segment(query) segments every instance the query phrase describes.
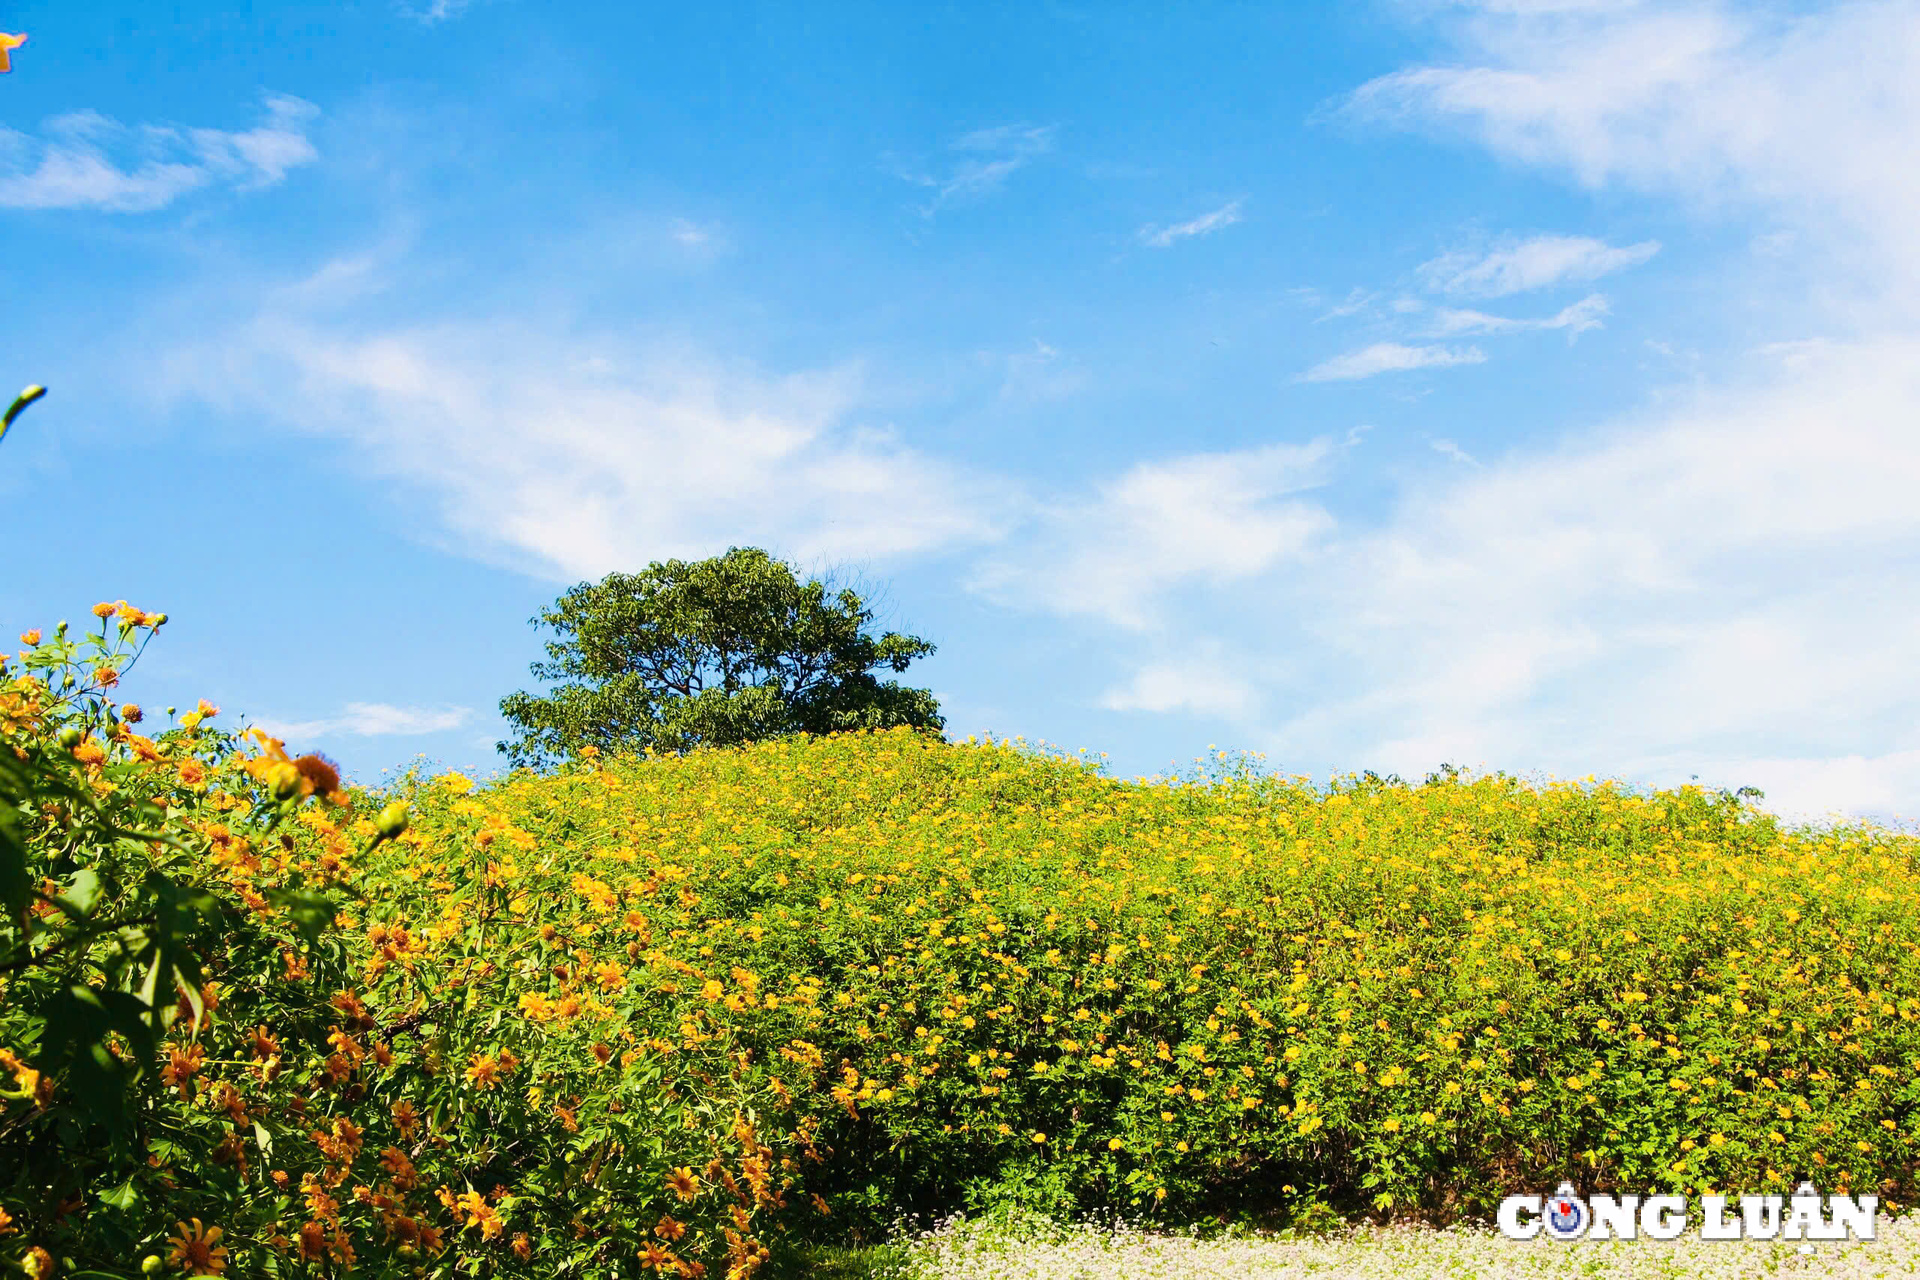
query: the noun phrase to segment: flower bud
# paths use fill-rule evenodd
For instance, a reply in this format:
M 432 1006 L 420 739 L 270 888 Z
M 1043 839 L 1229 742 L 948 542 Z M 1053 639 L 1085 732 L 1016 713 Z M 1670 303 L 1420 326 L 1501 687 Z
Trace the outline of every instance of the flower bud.
M 156 1254 L 149 1254 L 142 1259 L 141 1270 L 144 1275 L 159 1275 L 165 1270 L 165 1265 L 162 1259 Z
M 84 737 L 82 730 L 76 726 L 69 725 L 62 728 L 56 736 L 56 740 L 60 747 L 70 750 L 78 746 Z
M 375 824 L 377 835 L 382 840 L 391 840 L 396 838 L 408 828 L 409 808 L 406 802 L 396 800 L 383 808 L 377 816 Z
M 285 800 L 297 795 L 301 789 L 301 776 L 299 770 L 288 761 L 273 765 L 266 776 L 276 800 Z

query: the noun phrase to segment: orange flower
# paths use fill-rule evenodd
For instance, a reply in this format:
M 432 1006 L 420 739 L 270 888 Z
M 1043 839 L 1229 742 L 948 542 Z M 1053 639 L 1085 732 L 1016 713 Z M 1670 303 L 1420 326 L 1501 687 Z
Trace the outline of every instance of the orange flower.
M 120 713 L 123 720 L 130 724 L 136 724 L 142 721 L 144 713 L 137 704 L 128 703 L 121 707 Z
M 28 647 L 35 647 L 41 643 L 42 633 L 37 627 L 22 633 L 19 640 Z
M 112 616 L 118 611 L 119 605 L 126 603 L 124 601 L 117 603 L 99 603 L 92 607 L 91 612 L 94 616 L 105 619 Z
M 381 1158 L 381 1163 L 396 1187 L 402 1190 L 412 1190 L 418 1186 L 417 1170 L 410 1159 L 403 1151 L 391 1146 L 384 1149 Z
M 188 1222 L 177 1222 L 178 1234 L 169 1239 L 169 1262 L 193 1275 L 220 1275 L 226 1266 L 227 1250 L 218 1243 L 224 1231 L 219 1227 L 205 1228 L 199 1218 L 193 1218 L 190 1228 Z
M 456 1216 L 463 1217 L 467 1228 L 479 1227 L 483 1240 L 495 1239 L 503 1230 L 504 1226 L 496 1211 L 480 1192 L 468 1191 L 459 1196 L 453 1208 Z
M 671 1189 L 684 1201 L 691 1201 L 698 1194 L 699 1182 L 689 1167 L 680 1167 L 675 1169 L 666 1177 L 666 1185 Z
M 418 1128 L 419 1120 L 416 1110 L 410 1100 L 402 1098 L 392 1106 L 392 1117 L 403 1138 L 411 1138 Z
M 51 1254 L 43 1247 L 36 1247 L 30 1250 L 23 1261 L 23 1268 L 26 1274 L 37 1277 L 52 1277 L 55 1264 Z
M 161 1078 L 164 1083 L 177 1086 L 183 1099 L 190 1097 L 190 1083 L 204 1061 L 204 1050 L 196 1044 L 183 1049 L 177 1046 L 168 1046 L 169 1061 L 161 1070 Z
M 299 1230 L 299 1248 L 302 1261 L 319 1261 L 325 1258 L 326 1252 L 323 1223 L 308 1220 Z
M 252 1058 L 263 1060 L 277 1056 L 281 1050 L 279 1044 L 262 1023 L 250 1035 L 249 1042 Z
M 190 759 L 181 763 L 177 771 L 177 777 L 182 785 L 191 788 L 200 786 L 206 779 L 206 773 L 204 767 L 198 762 Z
M 640 1254 L 640 1259 L 643 1266 L 658 1271 L 664 1270 L 677 1263 L 672 1254 L 657 1242 L 649 1241 Z
M 512 1251 L 518 1259 L 524 1262 L 530 1260 L 533 1251 L 530 1239 L 525 1233 L 518 1233 L 513 1238 L 511 1245 Z
M 15 1233 L 17 1229 L 10 1214 L 4 1208 L 0 1208 L 0 1237 Z
M 669 1215 L 664 1215 L 654 1229 L 657 1234 L 669 1241 L 677 1241 L 683 1237 L 686 1229 L 683 1225 Z
M 337 766 L 325 756 L 309 752 L 292 760 L 293 768 L 302 776 L 302 794 L 319 794 L 325 797 L 332 797 L 340 791 L 340 779 Z
M 484 1090 L 491 1088 L 497 1083 L 500 1075 L 499 1063 L 491 1056 L 475 1054 L 465 1072 L 467 1079 L 479 1089 Z

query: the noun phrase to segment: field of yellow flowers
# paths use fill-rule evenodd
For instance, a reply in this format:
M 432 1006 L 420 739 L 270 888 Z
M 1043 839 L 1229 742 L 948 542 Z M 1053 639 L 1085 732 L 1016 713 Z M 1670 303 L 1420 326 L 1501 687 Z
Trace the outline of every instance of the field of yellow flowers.
M 1915 837 L 1867 827 L 1787 831 L 1729 796 L 1441 774 L 1416 787 L 1365 775 L 1318 787 L 1220 758 L 1194 777 L 1126 783 L 1057 753 L 893 731 L 643 759 L 599 759 L 489 782 L 416 773 L 378 795 L 342 786 L 329 765 L 258 734 L 226 735 L 206 705 L 149 738 L 103 698 L 82 725 L 56 710 L 56 663 L 42 644 L 37 668 L 6 673 L 8 739 L 57 753 L 103 804 L 121 797 L 172 833 L 164 869 L 206 924 L 152 1045 L 110 1036 L 103 1052 L 144 1101 L 129 1132 L 89 1128 L 85 1062 L 59 1058 L 45 1026 L 17 1014 L 27 975 L 63 965 L 75 999 L 99 998 L 124 931 L 65 942 L 49 931 L 91 865 L 69 837 L 78 809 L 34 813 L 44 887 L 0 992 L 0 1155 L 0 1248 L 42 1274 L 750 1276 L 801 1242 L 873 1238 L 900 1215 L 1015 1205 L 1059 1212 L 1117 1210 L 1136 1220 L 1482 1219 L 1501 1196 L 1574 1178 L 1585 1190 L 1761 1190 L 1812 1181 L 1912 1204 L 1920 1123 L 1920 898 Z M 162 840 L 103 842 L 94 885 L 135 885 Z

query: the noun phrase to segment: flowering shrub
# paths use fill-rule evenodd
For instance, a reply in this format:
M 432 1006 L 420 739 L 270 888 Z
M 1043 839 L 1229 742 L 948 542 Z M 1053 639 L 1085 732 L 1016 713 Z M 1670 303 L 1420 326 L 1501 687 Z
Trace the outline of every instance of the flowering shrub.
M 1776 1190 L 1801 1180 L 1913 1201 L 1920 999 L 1914 838 L 1869 828 L 1785 832 L 1728 796 L 1437 776 L 1421 786 L 1348 778 L 1327 789 L 1228 767 L 1185 782 L 1119 783 L 1070 760 L 898 731 L 579 764 L 477 787 L 461 775 L 411 776 L 378 797 L 342 787 L 331 766 L 258 734 L 225 735 L 205 705 L 149 739 L 110 693 L 157 617 L 105 604 L 98 636 L 34 636 L 0 688 L 0 889 L 9 895 L 0 943 L 0 1249 L 44 1275 L 753 1275 L 792 1238 L 875 1229 L 897 1212 L 1020 1202 L 1191 1221 L 1204 1213 L 1316 1206 L 1450 1220 L 1571 1176 L 1586 1189 Z
M 762 1223 L 789 1205 L 797 1144 L 757 1118 L 764 1100 L 731 1042 L 710 1036 L 697 1051 L 666 1053 L 631 1030 L 610 979 L 585 1000 L 560 999 L 573 1035 L 548 1034 L 506 987 L 534 988 L 525 963 L 545 944 L 476 841 L 463 861 L 434 864 L 406 825 L 406 803 L 347 790 L 322 756 L 291 757 L 265 733 L 220 733 L 205 702 L 150 738 L 139 707 L 114 705 L 113 689 L 164 618 L 121 603 L 98 606 L 98 634 L 26 633 L 17 666 L 0 674 L 0 1172 L 0 1250 L 34 1276 L 168 1274 L 245 1276 L 607 1274 L 615 1259 L 670 1275 L 749 1274 L 768 1258 Z M 491 828 L 518 851 L 525 833 Z
M 1787 832 L 1730 796 L 1438 776 L 1421 786 L 1348 778 L 1327 790 L 1228 767 L 1186 783 L 1117 783 L 1075 763 L 993 745 L 951 745 L 903 730 L 592 766 L 550 778 L 522 775 L 472 796 L 461 779 L 425 786 L 410 839 L 369 860 L 368 876 L 485 886 L 490 898 L 381 894 L 377 926 L 487 950 L 485 998 L 528 1045 L 606 1038 L 609 1017 L 652 1062 L 725 1047 L 768 1092 L 794 1098 L 795 1129 L 826 1157 L 809 1179 L 842 1227 L 1010 1196 L 1025 1202 L 1171 1216 L 1329 1202 L 1354 1210 L 1453 1219 L 1570 1175 L 1588 1189 L 1785 1189 L 1803 1178 L 1911 1202 L 1920 1118 L 1920 896 L 1912 838 L 1869 828 Z M 566 1094 L 588 1098 L 592 1079 L 573 1075 Z M 506 905 L 483 927 L 478 902 Z

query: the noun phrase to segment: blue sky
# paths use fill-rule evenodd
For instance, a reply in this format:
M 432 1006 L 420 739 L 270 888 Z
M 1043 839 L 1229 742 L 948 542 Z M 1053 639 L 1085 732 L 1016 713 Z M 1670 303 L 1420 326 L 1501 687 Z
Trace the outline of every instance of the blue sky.
M 1182 765 L 1211 746 L 1259 751 L 1284 773 L 1427 772 L 1443 762 L 1527 774 L 1760 788 L 1784 815 L 1920 812 L 1920 290 L 1920 5 L 1388 0 L 1342 5 L 535 5 L 513 0 L 363 0 L 309 5 L 13 4 L 0 28 L 29 34 L 0 83 L 1 376 L 52 388 L 0 450 L 0 508 L 12 554 L 0 595 L 8 635 L 121 597 L 173 617 L 131 686 L 143 702 L 210 701 L 332 755 L 363 781 L 422 754 L 453 767 L 495 768 L 496 706 L 539 652 L 528 618 L 573 581 L 752 544 L 877 590 L 888 622 L 942 646 L 914 675 L 941 695 L 951 727 L 1102 751 L 1128 776 Z

